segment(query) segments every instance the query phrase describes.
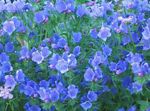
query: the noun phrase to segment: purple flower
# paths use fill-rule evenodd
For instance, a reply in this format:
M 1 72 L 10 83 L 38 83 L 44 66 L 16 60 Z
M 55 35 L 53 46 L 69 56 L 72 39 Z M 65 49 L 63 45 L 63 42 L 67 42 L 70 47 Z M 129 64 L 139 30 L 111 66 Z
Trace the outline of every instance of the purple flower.
M 76 32 L 78 33 L 74 32 L 73 35 L 73 42 L 77 43 L 81 41 L 82 37 L 82 36 L 81 32 Z
M 83 109 L 87 111 L 89 109 L 92 107 L 92 103 L 88 101 L 87 101 L 85 102 L 84 102 L 80 104 Z
M 32 61 L 36 62 L 37 64 L 41 64 L 43 62 L 44 58 L 41 52 L 37 51 L 36 51 L 32 53 Z
M 0 97 L 2 97 L 4 99 L 12 99 L 13 98 L 13 94 L 12 96 L 11 91 L 14 89 L 6 87 L 4 86 L 5 87 L 0 87 Z
M 11 35 L 16 29 L 15 25 L 13 21 L 7 21 L 5 22 L 4 22 L 3 26 L 3 30 L 7 33 L 9 34 L 7 35 Z
M 13 76 L 11 75 L 6 75 L 5 78 L 5 87 L 12 88 L 13 90 L 16 85 L 17 84 Z
M 69 85 L 68 88 L 68 95 L 71 99 L 75 99 L 77 96 L 79 90 L 78 89 L 75 85 Z
M 98 34 L 98 37 L 102 39 L 104 41 L 106 41 L 108 37 L 112 36 L 111 35 L 110 28 L 102 26 Z
M 62 73 L 64 73 L 68 71 L 69 70 L 68 66 L 68 62 L 63 59 L 59 59 L 61 60 L 58 60 L 56 65 L 56 69 Z
M 5 51 L 8 52 L 13 52 L 14 50 L 14 46 L 12 42 L 7 42 L 5 45 Z
M 25 75 L 22 70 L 23 69 L 20 69 L 16 71 L 16 76 L 15 77 L 16 81 L 20 82 L 24 82 L 25 80 Z
M 98 96 L 97 98 L 97 94 L 93 91 L 88 91 L 87 98 L 90 99 L 88 100 L 92 102 L 97 100 Z
M 48 47 L 41 47 L 41 52 L 43 57 L 46 58 L 51 54 L 51 52 Z
M 143 43 L 143 50 L 149 50 L 150 48 L 150 39 L 146 40 L 144 39 L 143 38 L 141 42 Z
M 95 76 L 95 74 L 93 70 L 94 69 L 88 68 L 84 74 L 84 77 L 85 81 L 93 81 Z
M 85 6 L 81 5 L 77 7 L 77 11 L 76 12 L 77 16 L 81 17 L 85 15 L 86 13 L 86 11 Z

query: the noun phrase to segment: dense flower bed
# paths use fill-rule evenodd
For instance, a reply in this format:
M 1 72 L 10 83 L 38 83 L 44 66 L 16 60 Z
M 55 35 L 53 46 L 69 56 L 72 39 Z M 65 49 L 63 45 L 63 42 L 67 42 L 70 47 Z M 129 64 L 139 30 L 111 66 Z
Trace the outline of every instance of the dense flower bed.
M 16 0 L 12 1 L 6 0 L 5 1 L 1 0 L 0 3 L 0 81 L 0 111 L 85 111 L 150 111 L 150 5 L 149 0 Z

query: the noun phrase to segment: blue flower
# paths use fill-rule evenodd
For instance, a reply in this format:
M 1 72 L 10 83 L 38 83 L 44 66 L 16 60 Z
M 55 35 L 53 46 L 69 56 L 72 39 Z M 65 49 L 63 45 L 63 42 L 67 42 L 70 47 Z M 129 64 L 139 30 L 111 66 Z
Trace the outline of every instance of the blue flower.
M 84 74 L 84 77 L 85 81 L 93 81 L 95 76 L 95 74 L 93 70 L 94 69 L 88 68 Z
M 5 87 L 12 88 L 13 89 L 16 85 L 17 84 L 13 76 L 11 75 L 6 75 L 5 78 Z
M 14 50 L 14 44 L 11 42 L 7 42 L 5 45 L 5 51 L 8 52 L 13 52 Z
M 92 102 L 97 100 L 98 96 L 97 95 L 94 91 L 88 91 L 87 98 L 90 99 L 88 100 Z
M 48 47 L 41 47 L 41 52 L 43 57 L 46 58 L 52 53 L 49 49 Z
M 76 67 L 77 63 L 77 59 L 76 61 L 75 55 L 72 54 L 68 55 L 68 56 L 67 60 L 70 68 L 72 68 Z
M 103 54 L 106 56 L 110 56 L 112 52 L 112 51 L 111 47 L 110 49 L 108 45 L 104 45 L 103 47 L 102 45 Z
M 75 85 L 69 85 L 68 88 L 68 95 L 71 99 L 75 99 L 77 96 L 79 90 L 78 89 Z
M 143 39 L 147 40 L 150 39 L 150 27 L 148 26 L 147 25 L 144 29 L 143 33 L 142 31 Z
M 37 51 L 36 51 L 32 53 L 32 61 L 36 62 L 38 64 L 42 63 L 44 59 L 44 58 L 41 52 Z
M 38 91 L 38 93 L 40 97 L 40 99 L 44 101 L 45 102 L 49 102 L 50 100 L 50 89 L 45 89 L 44 87 L 40 87 Z
M 85 102 L 84 102 L 80 104 L 83 109 L 87 111 L 89 109 L 92 107 L 92 103 L 88 101 L 87 101 Z
M 81 41 L 82 37 L 82 36 L 81 32 L 74 32 L 73 35 L 73 42 L 77 43 Z
M 19 53 L 20 53 L 20 59 L 27 59 L 31 56 L 29 54 L 29 50 L 26 46 L 22 46 L 22 47 Z
M 69 68 L 68 62 L 63 59 L 59 59 L 61 60 L 58 60 L 56 65 L 56 69 L 62 73 L 64 73 L 68 71 L 69 70 L 68 66 Z
M 15 77 L 16 81 L 20 82 L 24 82 L 25 80 L 25 75 L 22 70 L 23 69 L 20 69 L 16 71 L 16 76 Z
M 5 22 L 4 22 L 3 26 L 3 30 L 7 33 L 9 34 L 7 35 L 11 35 L 16 29 L 15 25 L 13 21 L 7 21 Z
M 85 15 L 86 13 L 86 11 L 85 6 L 81 5 L 80 4 L 77 8 L 76 13 L 78 17 L 81 17 Z
M 67 8 L 66 3 L 62 0 L 56 0 L 56 5 L 55 3 L 56 10 L 60 13 L 61 13 L 67 10 Z
M 46 17 L 43 11 L 38 11 L 40 12 L 36 12 L 34 16 L 34 21 L 39 24 L 40 23 L 45 22 L 43 21 L 47 18 Z
M 65 48 L 63 47 L 67 46 L 67 42 L 64 38 L 60 38 L 57 43 L 57 46 L 61 48 Z
M 102 26 L 98 34 L 96 35 L 104 41 L 106 41 L 108 37 L 112 36 L 111 35 L 110 28 Z
M 25 107 L 26 111 L 41 111 L 41 109 L 38 105 L 34 105 L 26 104 Z
M 97 35 L 98 33 L 96 29 L 92 29 L 91 31 L 90 29 L 90 36 L 93 38 L 97 38 Z
M 50 91 L 50 100 L 53 102 L 55 102 L 59 100 L 59 95 L 60 95 L 58 91 L 55 89 L 54 89 Z
M 0 54 L 0 63 L 9 62 L 9 56 L 5 53 L 4 52 Z
M 81 47 L 80 46 L 76 46 L 73 50 L 73 54 L 76 56 L 79 56 L 81 52 L 80 53 Z
M 1 68 L 3 73 L 5 73 L 9 72 L 13 70 L 13 67 L 12 67 L 10 62 L 4 62 L 3 64 L 2 62 L 2 67 Z

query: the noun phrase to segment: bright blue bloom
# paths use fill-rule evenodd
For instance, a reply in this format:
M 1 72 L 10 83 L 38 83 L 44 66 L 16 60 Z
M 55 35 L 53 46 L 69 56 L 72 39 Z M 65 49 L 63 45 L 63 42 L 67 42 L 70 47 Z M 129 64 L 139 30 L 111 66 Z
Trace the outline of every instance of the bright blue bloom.
M 92 107 L 92 103 L 88 101 L 84 102 L 80 104 L 82 108 L 86 111 Z
M 110 46 L 106 45 L 104 46 L 102 46 L 102 50 L 104 55 L 106 56 L 110 56 L 112 52 L 112 49 L 108 47 Z
M 73 50 L 73 54 L 76 56 L 79 56 L 81 52 L 80 53 L 81 47 L 80 46 L 76 46 Z
M 122 44 L 125 45 L 126 45 L 131 42 L 131 41 L 130 37 L 127 36 L 126 38 L 126 36 L 122 38 Z
M 108 37 L 112 36 L 111 35 L 110 28 L 102 26 L 98 34 L 96 35 L 104 41 L 106 41 Z
M 106 57 L 103 55 L 101 51 L 97 51 L 95 55 L 94 56 L 93 60 L 91 62 L 92 66 L 95 67 L 96 67 L 100 64 L 104 63 L 106 61 Z
M 73 35 L 73 42 L 77 43 L 81 41 L 82 37 L 82 36 L 81 32 L 76 32 L 78 33 L 74 32 Z
M 68 60 L 67 60 L 70 68 L 73 68 L 77 66 L 77 59 L 76 61 L 75 55 L 71 54 L 69 55 L 68 56 Z
M 16 71 L 16 75 L 15 78 L 17 82 L 24 82 L 25 80 L 25 75 L 22 70 L 23 69 L 20 69 Z
M 84 74 L 84 77 L 85 81 L 93 81 L 95 78 L 94 79 L 95 75 L 95 74 L 93 70 L 94 69 L 88 68 Z
M 37 51 L 36 51 L 32 53 L 32 61 L 36 62 L 37 64 L 41 64 L 43 62 L 44 58 L 41 52 Z
M 39 84 L 40 87 L 47 88 L 49 87 L 49 82 L 45 80 L 41 80 Z
M 7 33 L 9 34 L 7 35 L 11 35 L 16 29 L 15 25 L 13 21 L 7 21 L 5 22 L 4 22 L 3 26 L 3 30 Z
M 98 96 L 97 95 L 94 91 L 88 91 L 87 98 L 90 99 L 88 100 L 92 102 L 97 100 Z
M 13 52 L 14 50 L 14 44 L 11 42 L 7 42 L 5 45 L 5 51 L 8 52 Z
M 38 11 L 40 12 L 36 12 L 34 16 L 34 21 L 39 24 L 40 23 L 44 22 L 44 21 L 46 18 L 45 13 L 42 11 Z
M 62 0 L 56 0 L 56 5 L 55 3 L 56 10 L 60 13 L 61 13 L 67 10 L 67 8 L 66 3 Z
M 52 53 L 47 46 L 45 47 L 41 47 L 41 52 L 43 57 L 46 58 Z
M 50 100 L 50 89 L 45 89 L 44 87 L 40 87 L 38 91 L 38 93 L 40 97 L 40 99 L 44 101 L 45 102 L 49 102 Z
M 26 111 L 41 111 L 41 108 L 37 105 L 33 105 L 26 107 Z
M 13 70 L 13 67 L 12 67 L 10 62 L 4 62 L 3 64 L 2 62 L 2 67 L 1 68 L 3 73 L 5 73 L 9 72 Z
M 132 80 L 130 76 L 127 76 L 123 78 L 122 81 L 122 86 L 126 88 L 130 86 L 132 84 Z
M 150 45 L 149 42 L 150 44 L 150 39 L 146 40 L 144 39 L 142 40 L 143 46 L 143 50 L 149 50 L 150 49 Z
M 90 34 L 92 38 L 97 38 L 97 35 L 98 33 L 96 29 L 92 29 L 91 31 L 90 29 Z
M 9 56 L 5 53 L 4 52 L 0 54 L 0 63 L 9 62 Z
M 12 18 L 12 19 L 14 23 L 16 28 L 19 28 L 21 24 L 21 21 L 15 16 L 13 17 Z
M 5 78 L 5 87 L 8 87 L 13 89 L 16 85 L 17 84 L 13 76 L 11 75 L 6 75 Z
M 77 87 L 74 85 L 69 85 L 68 88 L 68 95 L 71 99 L 75 99 L 76 98 L 79 91 Z
M 61 48 L 64 48 L 67 44 L 67 43 L 66 39 L 62 38 L 60 38 L 57 43 L 57 46 Z
M 120 60 L 117 64 L 116 67 L 116 74 L 119 74 L 127 70 L 128 65 L 127 64 L 125 61 Z
M 52 102 L 55 102 L 59 100 L 59 95 L 60 95 L 58 91 L 55 89 L 54 89 L 50 91 L 50 98 Z
M 86 14 L 86 10 L 84 6 L 82 5 L 81 5 L 77 7 L 77 9 L 76 13 L 78 17 L 81 17 L 85 15 Z
M 30 53 L 28 48 L 25 46 L 23 46 L 20 51 L 20 59 L 28 59 L 30 57 L 29 53 Z
M 63 59 L 59 59 L 61 60 L 58 60 L 56 65 L 56 69 L 62 73 L 64 73 L 68 71 L 69 69 L 69 67 L 68 62 Z

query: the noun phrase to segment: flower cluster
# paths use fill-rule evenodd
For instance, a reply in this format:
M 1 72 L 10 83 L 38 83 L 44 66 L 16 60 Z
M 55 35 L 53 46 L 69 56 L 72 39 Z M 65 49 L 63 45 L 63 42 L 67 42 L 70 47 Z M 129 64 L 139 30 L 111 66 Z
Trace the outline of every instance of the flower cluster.
M 68 0 L 5 0 L 0 2 L 0 83 L 0 107 L 1 111 L 85 111 L 150 111 L 150 100 L 149 96 L 150 88 L 150 5 L 149 0 Z

